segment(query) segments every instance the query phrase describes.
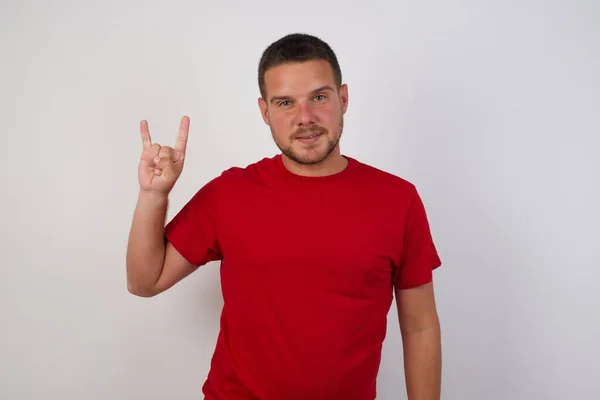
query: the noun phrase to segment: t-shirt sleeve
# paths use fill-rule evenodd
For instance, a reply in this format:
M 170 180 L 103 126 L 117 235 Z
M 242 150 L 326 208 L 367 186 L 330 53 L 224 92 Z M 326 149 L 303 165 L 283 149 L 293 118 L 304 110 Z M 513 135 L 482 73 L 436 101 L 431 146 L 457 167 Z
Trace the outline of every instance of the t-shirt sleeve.
M 395 270 L 393 280 L 394 286 L 398 289 L 406 289 L 416 287 L 430 282 L 432 279 L 433 270 L 441 265 L 441 261 L 435 246 L 430 229 L 430 226 L 424 205 L 421 198 L 416 189 L 413 188 L 412 199 L 409 204 L 405 220 L 402 248 L 399 264 Z
M 218 192 L 219 178 L 215 178 L 200 188 L 190 200 L 183 207 L 165 227 L 165 237 L 180 253 L 183 257 L 196 266 L 200 266 L 212 261 L 222 259 L 221 251 L 218 234 L 218 207 L 219 203 Z

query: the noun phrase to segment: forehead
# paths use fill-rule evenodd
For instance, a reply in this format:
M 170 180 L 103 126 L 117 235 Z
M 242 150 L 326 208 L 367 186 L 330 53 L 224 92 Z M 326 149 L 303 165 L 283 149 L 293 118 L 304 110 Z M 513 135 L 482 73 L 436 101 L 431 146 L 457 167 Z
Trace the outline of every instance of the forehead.
M 264 77 L 265 87 L 267 96 L 287 95 L 302 95 L 308 93 L 317 88 L 328 85 L 335 88 L 333 72 L 329 62 L 322 60 L 311 60 L 311 61 L 287 63 L 282 64 L 267 70 Z

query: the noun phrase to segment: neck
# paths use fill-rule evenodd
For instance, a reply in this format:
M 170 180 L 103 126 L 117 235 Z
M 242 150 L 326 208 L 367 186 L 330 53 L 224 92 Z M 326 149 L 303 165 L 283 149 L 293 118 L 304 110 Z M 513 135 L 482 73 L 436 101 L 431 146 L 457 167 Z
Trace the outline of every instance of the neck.
M 289 158 L 284 154 L 282 154 L 282 160 L 285 167 L 291 172 L 297 175 L 304 176 L 311 176 L 318 177 L 336 174 L 344 170 L 348 164 L 348 160 L 340 154 L 339 150 L 336 150 L 329 155 L 326 159 L 319 163 L 310 165 L 300 164 Z

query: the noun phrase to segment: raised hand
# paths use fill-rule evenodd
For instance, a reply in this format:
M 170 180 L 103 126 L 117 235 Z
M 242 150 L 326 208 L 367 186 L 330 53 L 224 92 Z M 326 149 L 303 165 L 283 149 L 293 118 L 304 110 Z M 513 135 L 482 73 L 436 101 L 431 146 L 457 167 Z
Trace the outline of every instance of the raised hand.
M 140 186 L 140 190 L 150 193 L 164 195 L 168 195 L 177 180 L 181 174 L 184 163 L 190 123 L 189 117 L 183 116 L 181 120 L 179 129 L 174 147 L 162 146 L 156 143 L 152 144 L 147 121 L 144 120 L 140 122 L 140 129 L 143 146 L 143 150 L 140 160 L 138 174 L 138 178 Z

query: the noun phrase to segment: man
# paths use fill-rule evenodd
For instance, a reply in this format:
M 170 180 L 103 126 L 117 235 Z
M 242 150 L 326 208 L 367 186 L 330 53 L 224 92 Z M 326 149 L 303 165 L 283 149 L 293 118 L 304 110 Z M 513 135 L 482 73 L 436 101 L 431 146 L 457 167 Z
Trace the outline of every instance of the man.
M 183 116 L 176 142 L 173 148 L 151 143 L 147 122 L 140 123 L 143 148 L 139 169 L 140 192 L 131 230 L 127 256 L 127 280 L 129 292 L 139 296 L 154 296 L 166 290 L 204 264 L 219 259 L 224 302 L 218 339 L 203 393 L 206 399 L 349 400 L 373 400 L 376 396 L 376 380 L 386 328 L 386 318 L 395 293 L 404 350 L 404 366 L 409 400 L 440 399 L 441 352 L 440 331 L 432 284 L 432 270 L 440 265 L 421 198 L 411 183 L 342 154 L 339 145 L 349 93 L 334 52 L 325 42 L 311 35 L 291 34 L 271 44 L 264 52 L 259 64 L 259 110 L 282 154 L 263 159 L 244 168 L 232 167 L 203 186 L 165 228 L 168 195 L 183 170 L 190 120 Z

